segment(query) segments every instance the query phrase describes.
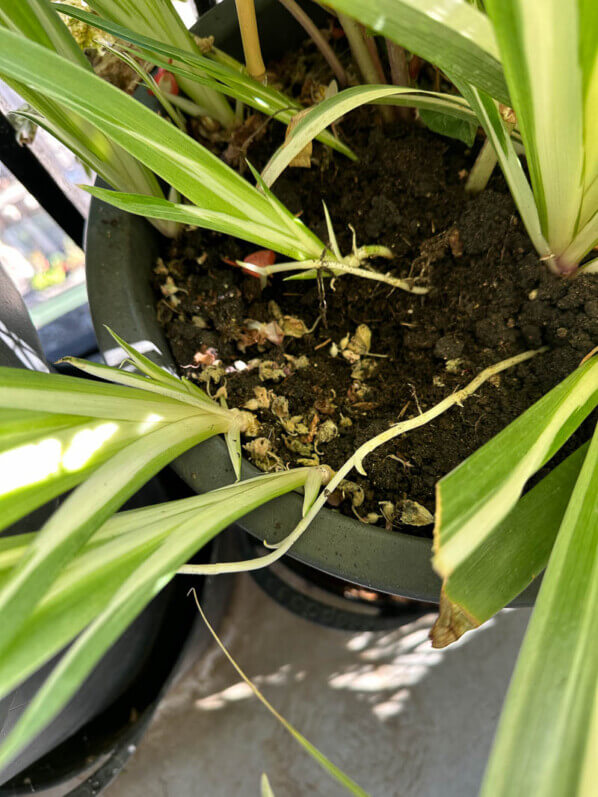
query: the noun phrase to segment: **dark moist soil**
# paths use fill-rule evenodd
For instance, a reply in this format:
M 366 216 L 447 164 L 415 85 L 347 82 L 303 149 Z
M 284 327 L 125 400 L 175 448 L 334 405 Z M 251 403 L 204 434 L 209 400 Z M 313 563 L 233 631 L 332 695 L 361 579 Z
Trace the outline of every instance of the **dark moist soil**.
M 434 513 L 434 483 L 492 437 L 570 373 L 598 342 L 598 280 L 593 276 L 567 280 L 552 276 L 537 258 L 500 175 L 475 199 L 464 193 L 465 170 L 471 167 L 472 155 L 463 145 L 414 126 L 395 125 L 383 132 L 372 109 L 345 122 L 343 133 L 360 158 L 355 164 L 316 145 L 312 169 L 288 169 L 274 187 L 282 201 L 326 241 L 321 199 L 328 204 L 343 253 L 351 250 L 350 224 L 354 225 L 359 243 L 391 246 L 396 258 L 373 264 L 400 277 L 423 275 L 432 288 L 426 297 L 352 277 L 323 282 L 323 296 L 316 281 L 284 282 L 276 276 L 262 292 L 258 280 L 222 262 L 222 258 L 242 259 L 258 248 L 215 233 L 191 231 L 166 246 L 155 273 L 159 320 L 163 323 L 181 374 L 195 379 L 213 395 L 224 386 L 229 407 L 255 406 L 258 396 L 270 405 L 253 411 L 259 422 L 258 442 L 247 440 L 254 452 L 253 461 L 265 470 L 318 462 L 337 468 L 365 441 L 397 421 L 433 406 L 491 364 L 530 349 L 549 345 L 549 351 L 492 379 L 460 408 L 453 408 L 437 420 L 382 447 L 366 458 L 367 479 L 354 472 L 344 493 L 330 497 L 343 512 L 407 532 L 430 535 L 432 526 L 411 526 L 400 521 L 411 500 Z M 282 314 L 303 322 L 310 330 L 320 316 L 316 329 L 300 338 L 285 336 L 281 345 L 251 342 L 247 319 L 269 324 L 279 315 L 273 300 Z M 341 342 L 354 335 L 360 324 L 371 329 L 371 353 L 352 363 L 343 356 Z M 280 127 L 271 123 L 265 137 L 253 144 L 248 156 L 260 168 L 280 140 Z M 566 447 L 568 453 L 590 433 L 588 423 Z

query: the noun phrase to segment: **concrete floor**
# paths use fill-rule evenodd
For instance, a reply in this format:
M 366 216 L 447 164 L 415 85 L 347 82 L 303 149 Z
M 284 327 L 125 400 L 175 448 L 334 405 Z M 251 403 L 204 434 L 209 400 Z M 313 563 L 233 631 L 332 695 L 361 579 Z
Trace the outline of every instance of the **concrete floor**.
M 374 797 L 474 797 L 477 793 L 510 673 L 530 614 L 529 610 L 507 611 L 447 651 L 433 651 L 426 637 L 434 616 L 428 615 L 400 630 L 381 633 L 340 632 L 310 624 L 274 604 L 247 576 L 239 577 L 229 612 L 219 634 L 233 656 L 281 713 L 315 745 Z M 258 797 L 260 773 L 267 772 L 276 797 L 334 797 L 347 793 L 323 771 L 264 709 L 215 645 L 169 694 L 135 755 L 107 793 L 108 797 Z

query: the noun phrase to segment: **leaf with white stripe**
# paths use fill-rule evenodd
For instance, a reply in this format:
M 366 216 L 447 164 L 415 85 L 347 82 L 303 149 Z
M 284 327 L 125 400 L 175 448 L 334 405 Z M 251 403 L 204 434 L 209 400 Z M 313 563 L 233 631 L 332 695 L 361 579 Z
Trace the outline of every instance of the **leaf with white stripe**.
M 441 648 L 453 643 L 464 633 L 484 623 L 517 597 L 545 568 L 574 486 L 587 452 L 588 445 L 583 445 L 555 468 L 519 500 L 515 506 L 479 546 L 473 547 L 466 559 L 461 562 L 444 582 L 441 593 L 439 615 L 431 633 L 433 646 Z
M 494 529 L 516 504 L 528 479 L 551 458 L 598 404 L 598 357 L 593 357 L 580 367 L 491 440 L 440 481 L 437 486 L 436 521 L 434 532 L 434 568 L 446 580 L 470 556 L 472 551 L 484 544 Z
M 97 16 L 78 8 L 58 3 L 54 5 L 62 12 L 110 34 L 120 40 L 139 49 L 145 57 L 157 66 L 164 68 L 183 79 L 182 87 L 186 91 L 193 82 L 228 95 L 284 124 L 288 124 L 296 113 L 302 110 L 302 106 L 291 98 L 270 86 L 262 84 L 248 75 L 242 65 L 237 69 L 227 63 L 218 62 L 196 51 L 192 52 L 174 45 L 174 41 L 159 41 L 149 34 L 145 35 L 130 19 L 127 27 L 114 21 L 117 15 L 112 14 L 112 19 Z M 319 136 L 320 141 L 354 160 L 356 156 L 346 145 L 328 131 L 323 131 Z
M 228 500 L 212 503 L 199 513 L 183 521 L 153 553 L 149 555 L 121 585 L 108 604 L 67 651 L 36 695 L 18 723 L 0 747 L 0 767 L 10 760 L 42 730 L 71 698 L 75 691 L 105 652 L 146 605 L 175 575 L 178 568 L 200 549 L 219 531 L 246 513 L 277 496 L 302 486 L 310 469 L 295 469 L 281 474 L 271 474 L 235 485 Z
M 464 99 L 452 95 L 388 86 L 358 86 L 346 89 L 331 97 L 326 99 L 309 109 L 289 132 L 285 141 L 269 160 L 262 173 L 262 177 L 267 186 L 271 186 L 298 153 L 325 128 L 347 113 L 365 104 L 382 101 L 388 104 L 431 109 L 477 124 L 476 116 Z
M 481 792 L 482 797 L 511 797 L 515 794 L 542 797 L 561 797 L 568 795 L 591 797 L 596 793 L 598 722 L 598 432 L 596 432 L 585 459 L 557 537 L 510 685 Z
M 451 75 L 452 79 L 473 110 L 492 144 L 514 200 L 531 240 L 539 254 L 546 257 L 550 256 L 551 250 L 544 236 L 535 198 L 520 161 L 495 101 L 491 97 L 470 84 Z
M 0 609 L 3 619 L 0 629 L 0 650 L 6 647 L 51 585 L 61 570 L 104 521 L 150 478 L 173 459 L 201 441 L 225 431 L 230 424 L 225 418 L 197 411 L 195 416 L 166 425 L 162 424 L 130 443 L 97 468 L 84 484 L 70 494 L 44 525 L 0 591 Z
M 311 257 L 318 257 L 325 248 L 323 243 L 305 227 L 299 219 L 295 219 L 296 227 L 296 235 L 291 234 L 286 224 L 282 224 L 277 228 L 249 219 L 235 217 L 229 214 L 186 204 L 176 203 L 163 199 L 137 194 L 128 194 L 96 187 L 81 186 L 90 194 L 122 210 L 149 218 L 172 221 L 221 232 L 276 251 L 301 261 Z M 275 219 L 278 213 L 271 208 L 272 215 Z
M 576 232 L 583 194 L 584 162 L 584 102 L 583 93 L 584 73 L 580 62 L 581 22 L 578 11 L 578 0 L 488 0 L 485 4 L 498 40 L 506 79 L 524 143 L 530 175 L 543 232 L 556 258 L 562 255 Z M 593 48 L 598 43 L 594 37 Z
M 0 29 L 0 72 L 49 95 L 93 124 L 106 135 L 155 172 L 199 208 L 276 230 L 292 238 L 292 216 L 286 226 L 274 213 L 268 200 L 243 178 L 200 144 L 134 99 L 87 71 L 66 61 L 48 50 L 4 29 Z M 304 244 L 305 238 L 297 235 L 297 249 Z
M 509 105 L 509 95 L 502 70 L 498 48 L 492 26 L 486 15 L 462 0 L 326 0 L 326 5 L 338 11 L 348 14 L 375 31 L 428 61 L 471 82 L 501 102 Z

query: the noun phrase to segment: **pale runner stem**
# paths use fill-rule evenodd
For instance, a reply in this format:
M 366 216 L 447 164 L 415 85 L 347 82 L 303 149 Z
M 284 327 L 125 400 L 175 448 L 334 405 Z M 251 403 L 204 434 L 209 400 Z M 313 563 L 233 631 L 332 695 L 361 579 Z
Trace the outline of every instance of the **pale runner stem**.
M 429 288 L 412 284 L 414 280 L 397 278 L 387 274 L 347 265 L 336 260 L 324 259 L 326 260 L 308 260 L 295 263 L 286 263 L 263 267 L 255 266 L 239 261 L 239 265 L 246 271 L 250 271 L 260 276 L 297 271 L 315 271 L 319 270 L 328 271 L 333 277 L 342 274 L 346 274 L 384 283 L 396 288 L 419 295 L 424 295 L 429 292 Z
M 371 59 L 378 76 L 378 82 L 381 84 L 385 84 L 388 82 L 384 72 L 375 39 L 369 35 L 363 26 L 361 26 L 362 34 Z
M 479 193 L 486 188 L 491 176 L 498 161 L 495 149 L 489 138 L 486 139 L 475 161 L 465 185 L 465 191 L 474 195 Z M 507 134 L 510 136 L 516 124 L 507 113 L 513 114 L 510 109 L 506 109 L 503 115 L 503 119 Z
M 497 363 L 485 369 L 479 374 L 464 388 L 455 392 L 430 409 L 405 421 L 401 421 L 365 443 L 342 465 L 295 528 L 284 540 L 277 544 L 275 550 L 256 559 L 234 562 L 205 565 L 186 565 L 179 569 L 178 573 L 195 574 L 214 574 L 250 571 L 271 565 L 286 553 L 301 536 L 325 504 L 328 498 L 354 468 L 363 473 L 362 463 L 366 456 L 380 446 L 401 435 L 429 423 L 455 405 L 461 406 L 463 401 L 472 395 L 489 379 L 499 373 L 547 351 L 548 347 L 525 352 Z
M 293 0 L 278 0 L 300 24 L 311 38 L 330 67 L 342 89 L 348 85 L 347 75 L 342 65 L 336 56 L 332 48 L 316 25 L 304 10 Z

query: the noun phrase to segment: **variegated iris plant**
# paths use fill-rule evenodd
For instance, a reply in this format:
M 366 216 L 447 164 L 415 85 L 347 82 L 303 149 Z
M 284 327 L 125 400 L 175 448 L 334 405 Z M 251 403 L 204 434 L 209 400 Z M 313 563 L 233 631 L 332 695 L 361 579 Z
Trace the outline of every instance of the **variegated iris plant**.
M 0 1 L 0 52 L 0 71 L 45 118 L 48 127 L 119 190 L 89 189 L 94 195 L 121 208 L 165 223 L 186 223 L 220 231 L 272 249 L 293 259 L 259 273 L 298 271 L 312 277 L 316 269 L 373 277 L 362 265 L 369 257 L 390 255 L 383 247 L 358 247 L 343 257 L 326 210 L 328 241 L 323 242 L 275 198 L 270 188 L 282 171 L 314 136 L 352 156 L 326 129 L 337 118 L 364 103 L 411 105 L 483 125 L 539 257 L 557 274 L 596 273 L 590 253 L 598 241 L 598 5 L 588 0 L 487 0 L 473 5 L 462 0 L 326 0 L 326 5 L 438 66 L 459 90 L 460 96 L 386 86 L 356 86 L 324 100 L 300 118 L 253 186 L 178 128 L 94 76 L 58 29 L 47 0 Z M 546 464 L 598 405 L 598 358 L 590 356 L 564 382 L 439 483 L 433 564 L 444 580 L 440 616 L 432 638 L 441 647 L 495 614 L 548 566 L 507 700 L 482 791 L 487 797 L 589 795 L 595 791 L 598 727 L 598 438 L 572 454 L 521 498 L 528 480 Z M 124 447 L 140 446 L 151 463 L 161 463 L 206 434 L 238 430 L 239 418 L 198 398 L 181 414 L 193 391 L 152 372 L 162 391 L 158 420 L 136 413 L 104 416 L 86 395 L 97 388 L 82 387 L 70 420 L 39 417 L 40 429 L 28 439 L 19 415 L 35 407 L 8 403 L 7 447 L 22 441 L 21 452 L 42 442 L 42 426 L 58 442 L 48 456 L 68 458 L 29 486 L 17 485 L 24 495 L 54 496 L 57 473 L 66 490 L 88 466 L 99 473 L 107 451 L 118 466 Z M 6 549 L 11 569 L 0 594 L 0 609 L 8 620 L 0 635 L 5 652 L 15 651 L 0 682 L 11 685 L 29 652 L 27 639 L 43 632 L 42 611 L 52 612 L 52 584 L 77 583 L 79 556 L 95 557 L 94 533 L 116 545 L 127 520 L 109 521 L 90 495 L 90 511 L 61 510 L 66 524 L 52 519 L 24 552 Z M 178 75 L 191 95 L 200 88 L 226 95 L 288 123 L 299 109 L 280 94 L 253 80 L 216 49 L 204 54 L 176 22 L 158 29 L 143 18 L 143 8 L 168 6 L 159 0 L 93 0 L 100 17 L 61 4 L 56 7 L 117 37 L 128 54 L 138 54 Z M 98 638 L 114 640 L 117 601 L 127 607 L 128 620 L 201 541 L 191 521 L 181 526 L 181 545 L 160 570 L 157 552 L 117 591 L 105 596 L 98 617 L 83 634 L 5 747 L 7 758 L 69 697 L 68 686 L 88 672 Z M 362 447 L 334 478 L 361 464 L 368 451 L 402 431 L 408 419 Z M 160 440 L 188 427 L 190 438 L 159 454 Z M 125 185 L 107 172 L 121 157 L 133 176 Z M 167 201 L 156 188 L 156 175 L 181 194 L 180 202 Z M 321 495 L 286 544 L 291 545 L 326 499 Z M 284 474 L 275 489 L 289 489 L 308 476 Z M 209 504 L 207 536 L 216 529 L 217 504 Z M 79 430 L 85 433 L 84 459 L 72 445 Z M 97 612 L 90 609 L 69 632 L 74 636 Z M 14 377 L 20 403 L 28 377 Z M 156 423 L 142 440 L 139 423 Z M 530 180 L 517 153 L 523 144 Z M 133 468 L 127 476 L 131 491 L 138 475 Z M 502 105 L 515 111 L 506 124 Z M 264 556 L 261 565 L 273 561 L 280 551 Z M 443 412 L 459 396 L 441 402 Z M 408 281 L 399 288 L 423 290 Z M 107 503 L 113 510 L 125 493 Z

